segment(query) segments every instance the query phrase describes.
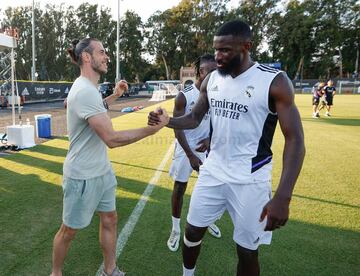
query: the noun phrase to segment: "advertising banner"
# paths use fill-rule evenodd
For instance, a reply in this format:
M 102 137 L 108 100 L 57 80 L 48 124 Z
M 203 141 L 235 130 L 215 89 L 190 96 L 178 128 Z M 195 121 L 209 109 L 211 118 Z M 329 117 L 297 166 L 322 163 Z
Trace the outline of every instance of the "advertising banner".
M 22 98 L 25 103 L 34 102 L 45 102 L 49 101 L 65 99 L 72 85 L 72 82 L 36 82 L 20 81 L 16 81 L 17 88 L 19 94 Z

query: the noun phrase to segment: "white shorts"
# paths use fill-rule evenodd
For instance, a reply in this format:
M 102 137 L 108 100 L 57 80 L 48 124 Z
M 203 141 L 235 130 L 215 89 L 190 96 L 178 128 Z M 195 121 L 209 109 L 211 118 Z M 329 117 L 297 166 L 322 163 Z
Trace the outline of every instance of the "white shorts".
M 188 182 L 190 176 L 191 176 L 193 169 L 188 158 L 183 150 L 180 145 L 177 144 L 175 149 L 173 158 L 171 166 L 169 171 L 169 175 L 172 177 L 174 181 L 183 182 Z M 193 151 L 199 158 L 203 163 L 206 157 L 206 153 L 198 152 L 197 153 L 194 149 Z
M 227 210 L 231 217 L 234 227 L 233 239 L 238 245 L 251 250 L 256 250 L 260 244 L 271 244 L 272 232 L 268 231 L 264 231 L 266 224 L 266 219 L 262 222 L 258 222 L 264 206 L 271 198 L 271 182 L 254 183 L 245 185 L 237 184 L 229 184 L 223 183 L 206 173 L 201 173 L 199 177 L 192 194 L 187 219 L 188 223 L 197 227 L 207 227 L 214 222 Z

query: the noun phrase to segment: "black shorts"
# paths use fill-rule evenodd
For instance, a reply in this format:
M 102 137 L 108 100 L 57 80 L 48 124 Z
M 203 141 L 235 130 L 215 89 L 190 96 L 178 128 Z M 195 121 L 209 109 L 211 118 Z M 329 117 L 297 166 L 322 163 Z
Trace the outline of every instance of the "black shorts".
M 312 103 L 314 105 L 319 105 L 320 99 L 321 98 L 317 97 L 313 96 Z
M 330 95 L 326 95 L 326 99 L 327 103 L 328 106 L 332 106 L 333 104 L 333 95 L 332 94 Z

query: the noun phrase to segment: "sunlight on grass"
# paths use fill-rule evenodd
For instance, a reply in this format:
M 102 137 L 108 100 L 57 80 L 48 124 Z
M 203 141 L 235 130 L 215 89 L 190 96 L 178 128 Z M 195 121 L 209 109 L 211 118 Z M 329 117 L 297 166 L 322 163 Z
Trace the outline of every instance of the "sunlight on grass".
M 50 182 L 56 185 L 61 185 L 61 181 L 62 175 L 61 173 L 57 173 L 51 172 L 48 169 L 44 168 L 39 168 L 39 167 L 22 164 L 18 162 L 5 159 L 3 159 L 2 162 L 2 166 L 6 168 L 8 170 L 20 175 L 34 175 L 38 176 L 41 180 L 48 182 Z
M 0 187 L 0 192 L 13 193 L 16 191 L 11 191 L 11 190 Z
M 52 139 L 54 140 L 50 140 L 45 143 L 46 145 L 51 146 L 62 149 L 68 150 L 69 144 L 69 142 L 65 140 L 59 139 Z
M 60 164 L 62 167 L 63 161 L 64 163 L 65 158 L 61 156 L 55 156 L 50 154 L 46 154 L 38 152 L 33 152 L 25 150 L 20 153 L 23 155 L 34 157 L 38 157 L 37 158 L 49 161 Z
M 126 190 L 119 188 L 118 188 L 116 192 L 116 194 L 117 198 L 132 199 L 136 200 L 136 201 L 140 200 L 140 199 L 142 195 L 137 193 L 130 192 Z M 159 201 L 153 198 L 149 197 L 148 200 L 148 202 L 158 203 Z
M 357 275 L 360 233 L 360 175 L 359 171 L 360 157 L 360 95 L 336 95 L 331 118 L 311 119 L 311 95 L 296 95 L 296 100 L 303 122 L 307 152 L 302 171 L 295 188 L 290 208 L 290 218 L 287 226 L 274 232 L 273 244 L 269 247 L 262 247 L 260 257 L 267 275 Z M 0 224 L 7 226 L 0 229 L 0 242 L 6 249 L 0 252 L 0 275 L 36 275 L 36 271 L 46 271 L 42 275 L 49 275 L 52 240 L 61 221 L 62 201 L 62 166 L 69 144 L 65 139 L 52 139 L 41 145 L 1 159 L 0 197 Z M 132 275 L 181 275 L 181 253 L 169 253 L 166 243 L 171 227 L 171 208 L 170 204 L 173 182 L 168 173 L 171 162 L 171 157 L 163 170 L 156 186 L 119 260 L 122 266 Z M 174 139 L 173 130 L 165 128 L 153 136 L 125 147 L 108 150 L 109 156 L 118 181 L 117 195 L 117 209 L 120 215 L 119 232 L 123 227 Z M 220 241 L 206 235 L 198 265 L 198 275 L 212 275 L 214 267 L 218 275 L 234 275 L 236 256 L 232 235 L 233 226 L 229 217 L 226 213 L 218 222 L 224 237 Z M 101 252 L 94 245 L 98 240 L 98 219 L 94 218 L 92 225 L 80 233 L 70 251 L 65 267 L 65 275 L 94 275 L 102 260 Z M 113 119 L 114 128 L 118 130 L 142 127 L 146 126 L 148 112 L 157 108 L 154 106 Z M 277 187 L 282 168 L 282 152 L 285 139 L 277 126 L 272 148 L 274 153 L 273 192 Z M 185 194 L 181 223 L 183 232 L 191 193 L 197 180 L 197 173 L 193 172 Z M 171 114 L 173 99 L 160 104 Z

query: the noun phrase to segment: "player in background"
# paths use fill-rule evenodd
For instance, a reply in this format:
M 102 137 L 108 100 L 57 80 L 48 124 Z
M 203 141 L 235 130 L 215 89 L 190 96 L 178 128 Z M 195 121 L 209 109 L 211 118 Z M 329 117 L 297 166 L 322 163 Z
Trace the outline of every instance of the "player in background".
M 313 87 L 313 97 L 312 101 L 313 105 L 313 112 L 312 117 L 314 118 L 318 118 L 320 117 L 319 112 L 319 106 L 320 100 L 324 94 L 324 90 L 323 89 L 325 85 L 324 81 L 317 84 L 319 85 Z
M 197 128 L 190 130 L 174 130 L 176 139 L 176 145 L 172 164 L 170 170 L 170 175 L 174 180 L 174 186 L 171 200 L 172 210 L 172 230 L 167 243 L 168 248 L 172 251 L 177 251 L 179 246 L 180 236 L 180 223 L 181 211 L 183 203 L 183 197 L 186 190 L 189 178 L 194 170 L 198 172 L 206 156 L 209 146 L 210 124 L 210 119 L 209 114 L 206 114 L 201 123 Z M 175 118 L 181 116 L 190 112 L 195 104 L 199 96 L 199 90 L 202 82 L 208 73 L 216 69 L 216 63 L 213 55 L 206 54 L 198 58 L 195 64 L 197 79 L 195 83 L 187 87 L 176 96 L 175 100 L 175 104 L 173 113 Z M 211 224 L 208 229 L 209 233 L 218 238 L 222 237 L 219 229 L 215 224 Z
M 336 89 L 333 84 L 333 82 L 332 80 L 328 80 L 327 84 L 324 88 L 323 90 L 324 90 L 326 102 L 326 107 L 327 111 L 326 111 L 325 115 L 329 117 L 331 116 L 330 111 L 333 105 L 333 98 L 336 93 Z

